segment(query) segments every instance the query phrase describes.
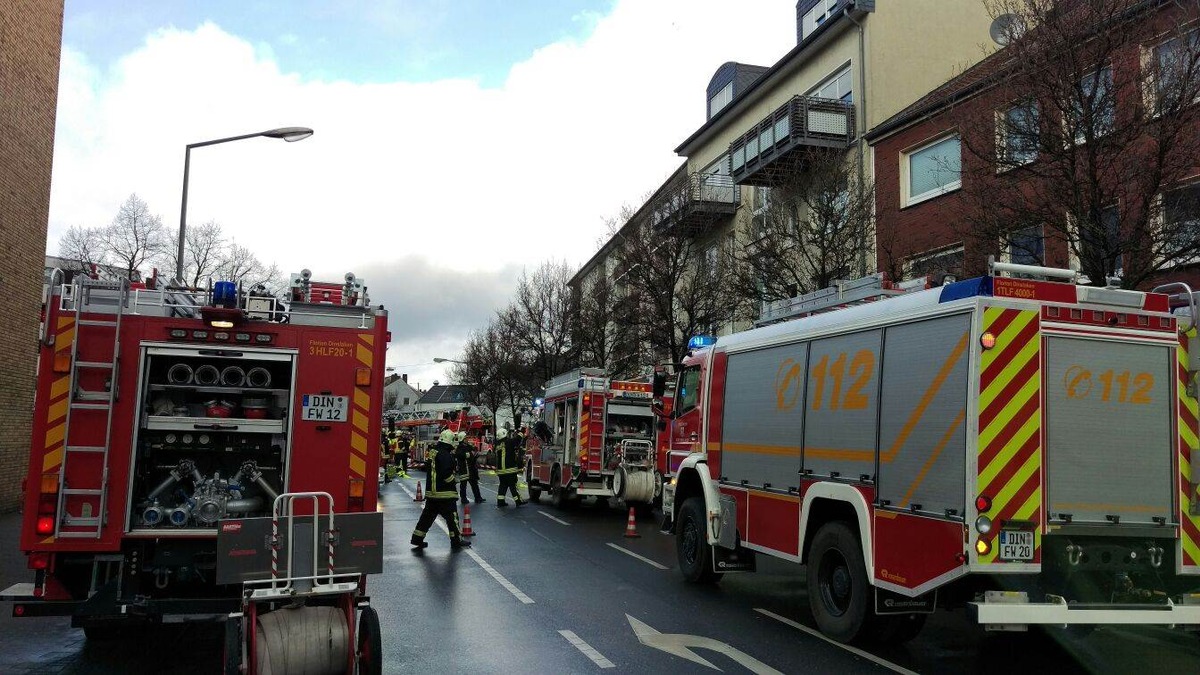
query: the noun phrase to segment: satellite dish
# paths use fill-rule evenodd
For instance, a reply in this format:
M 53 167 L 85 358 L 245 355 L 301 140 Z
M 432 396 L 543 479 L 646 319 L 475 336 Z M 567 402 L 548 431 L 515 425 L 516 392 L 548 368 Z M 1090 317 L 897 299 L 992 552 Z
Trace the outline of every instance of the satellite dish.
M 997 16 L 993 21 L 989 29 L 989 33 L 992 40 L 997 44 L 1001 46 L 1007 46 L 1015 36 L 1017 37 L 1024 33 L 1025 29 L 1024 23 L 1019 15 L 1008 13 Z

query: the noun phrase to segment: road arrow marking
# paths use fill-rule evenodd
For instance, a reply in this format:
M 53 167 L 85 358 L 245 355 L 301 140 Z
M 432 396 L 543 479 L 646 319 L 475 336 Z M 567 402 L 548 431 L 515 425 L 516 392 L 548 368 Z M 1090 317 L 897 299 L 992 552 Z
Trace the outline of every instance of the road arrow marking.
M 718 667 L 692 651 L 691 648 L 706 649 L 724 654 L 750 671 L 759 675 L 784 675 L 779 671 L 722 641 L 700 636 L 681 634 L 664 634 L 627 614 L 625 615 L 639 641 L 644 645 L 655 648 L 721 672 Z

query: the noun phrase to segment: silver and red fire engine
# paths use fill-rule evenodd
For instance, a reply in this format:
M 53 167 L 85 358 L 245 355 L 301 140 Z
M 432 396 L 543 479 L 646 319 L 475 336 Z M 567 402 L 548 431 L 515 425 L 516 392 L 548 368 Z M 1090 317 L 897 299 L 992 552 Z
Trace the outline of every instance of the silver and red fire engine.
M 1042 625 L 1159 624 L 1200 629 L 1200 501 L 1197 497 L 1197 376 L 1200 360 L 1196 323 L 1198 296 L 1179 283 L 1155 293 L 1077 285 L 1075 271 L 994 263 L 992 275 L 905 294 L 880 286 L 874 294 L 899 296 L 821 313 L 814 297 L 790 303 L 806 316 L 699 343 L 678 372 L 670 423 L 670 453 L 688 453 L 663 496 L 668 528 L 677 536 L 680 571 L 691 581 L 713 581 L 726 572 L 753 570 L 757 553 L 807 565 L 808 600 L 819 629 L 835 640 L 907 640 L 937 606 L 965 606 L 977 622 L 993 630 Z M 844 306 L 868 296 L 837 289 L 823 305 Z

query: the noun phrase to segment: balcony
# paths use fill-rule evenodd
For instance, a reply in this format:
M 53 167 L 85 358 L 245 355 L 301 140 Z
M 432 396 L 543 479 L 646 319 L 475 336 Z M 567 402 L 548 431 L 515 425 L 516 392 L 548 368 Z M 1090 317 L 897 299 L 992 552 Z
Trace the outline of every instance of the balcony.
M 740 202 L 740 188 L 729 176 L 703 173 L 693 173 L 665 187 L 657 197 L 658 201 L 649 215 L 651 225 L 657 230 L 669 230 L 687 234 L 696 234 L 704 231 L 721 221 L 729 218 L 735 213 Z
M 855 112 L 853 104 L 839 100 L 800 96 L 796 96 L 730 144 L 731 176 L 737 184 L 776 188 L 796 172 L 803 170 L 807 150 L 822 148 L 841 150 L 848 148 L 855 138 Z

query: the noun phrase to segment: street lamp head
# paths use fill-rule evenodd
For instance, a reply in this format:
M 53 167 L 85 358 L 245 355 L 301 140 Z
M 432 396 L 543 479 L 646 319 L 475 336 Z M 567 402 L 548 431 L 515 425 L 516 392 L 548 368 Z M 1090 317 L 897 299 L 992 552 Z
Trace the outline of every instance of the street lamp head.
M 456 363 L 461 364 L 462 362 L 457 360 L 440 357 L 435 357 L 432 359 L 434 363 Z
M 288 142 L 294 142 L 303 140 L 313 135 L 314 131 L 312 129 L 303 127 L 284 127 L 263 132 L 261 135 L 272 138 L 281 138 Z

